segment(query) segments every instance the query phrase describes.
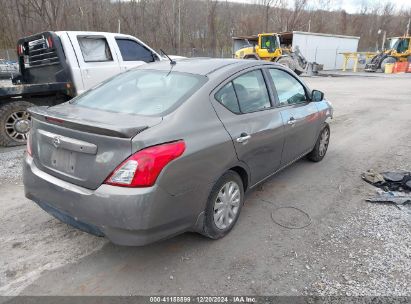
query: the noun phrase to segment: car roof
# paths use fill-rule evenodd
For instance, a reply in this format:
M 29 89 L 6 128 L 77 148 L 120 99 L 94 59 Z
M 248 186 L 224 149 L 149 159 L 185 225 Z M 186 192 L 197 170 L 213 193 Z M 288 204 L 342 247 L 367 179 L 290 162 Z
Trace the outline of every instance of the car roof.
M 172 71 L 183 72 L 207 76 L 220 72 L 224 72 L 228 69 L 243 69 L 249 67 L 261 65 L 268 65 L 266 64 L 277 65 L 266 61 L 260 60 L 231 59 L 207 58 L 186 58 L 184 59 L 175 60 L 176 64 L 172 66 L 168 60 L 165 60 L 147 65 L 140 66 L 139 68 L 143 69 L 168 70 L 172 67 Z

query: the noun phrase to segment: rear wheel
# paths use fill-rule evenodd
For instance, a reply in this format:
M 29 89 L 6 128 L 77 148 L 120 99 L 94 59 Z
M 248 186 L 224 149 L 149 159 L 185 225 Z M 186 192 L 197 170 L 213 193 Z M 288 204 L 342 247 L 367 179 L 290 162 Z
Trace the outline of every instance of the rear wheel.
M 322 160 L 324 157 L 327 151 L 329 143 L 330 137 L 330 131 L 329 124 L 325 123 L 320 133 L 315 146 L 314 148 L 307 156 L 308 159 L 314 162 L 318 162 Z
M 203 234 L 208 237 L 214 239 L 218 239 L 224 237 L 234 226 L 239 216 L 244 200 L 244 191 L 242 179 L 240 177 L 235 171 L 228 171 L 216 182 L 209 196 L 205 212 L 205 218 L 203 230 Z
M 28 133 L 30 129 L 31 125 L 31 120 L 27 108 L 34 106 L 33 104 L 28 102 L 22 101 L 14 101 L 6 104 L 0 107 L 0 146 L 13 146 L 22 145 L 26 143 Z

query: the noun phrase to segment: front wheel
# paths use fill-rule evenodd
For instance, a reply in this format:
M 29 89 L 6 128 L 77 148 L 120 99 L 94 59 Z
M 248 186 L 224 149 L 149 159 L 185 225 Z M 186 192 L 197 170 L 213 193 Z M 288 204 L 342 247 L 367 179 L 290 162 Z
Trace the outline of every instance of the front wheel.
M 21 145 L 26 143 L 28 133 L 30 129 L 31 125 L 30 116 L 27 110 L 27 108 L 34 106 L 33 104 L 28 102 L 22 101 L 14 101 L 0 106 L 0 146 L 5 146 L 3 147 Z
M 307 156 L 308 159 L 314 162 L 318 162 L 322 160 L 324 157 L 327 151 L 329 143 L 330 137 L 330 130 L 329 126 L 326 122 L 320 132 L 320 133 L 314 148 Z
M 389 56 L 387 57 L 386 58 L 382 60 L 380 67 L 381 67 L 382 72 L 385 72 L 385 68 L 386 64 L 392 64 L 396 62 L 398 60 L 394 57 Z
M 282 57 L 276 61 L 277 63 L 281 64 L 286 67 L 287 67 L 293 71 L 297 70 L 296 69 L 296 65 L 295 62 L 291 57 L 285 56 L 286 57 Z
M 213 239 L 218 239 L 223 237 L 230 232 L 238 219 L 244 200 L 244 192 L 243 183 L 239 175 L 233 171 L 228 171 L 216 182 L 209 196 L 205 212 L 205 220 L 202 234 Z

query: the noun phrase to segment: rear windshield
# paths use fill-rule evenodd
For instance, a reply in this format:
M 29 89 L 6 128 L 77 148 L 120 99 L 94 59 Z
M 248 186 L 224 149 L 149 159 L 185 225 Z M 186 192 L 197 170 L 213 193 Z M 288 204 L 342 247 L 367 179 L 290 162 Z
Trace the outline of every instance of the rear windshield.
M 173 110 L 177 107 L 203 85 L 206 81 L 206 77 L 187 73 L 151 70 L 134 70 L 121 74 L 72 100 L 72 103 L 85 107 L 121 113 L 135 114 L 151 116 L 164 114 Z

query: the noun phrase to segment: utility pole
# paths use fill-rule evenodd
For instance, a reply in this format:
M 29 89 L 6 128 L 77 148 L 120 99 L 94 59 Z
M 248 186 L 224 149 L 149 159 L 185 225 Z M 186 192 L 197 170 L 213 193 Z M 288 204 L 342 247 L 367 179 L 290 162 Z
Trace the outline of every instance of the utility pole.
M 407 27 L 406 36 L 409 36 L 410 34 L 410 29 L 411 21 L 411 17 L 408 22 Z
M 118 19 L 118 33 L 121 33 L 121 21 L 122 20 Z
M 182 53 L 181 52 L 181 0 L 178 0 L 178 54 Z
M 311 32 L 311 19 L 310 17 L 308 24 L 308 32 Z

